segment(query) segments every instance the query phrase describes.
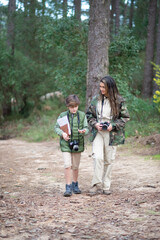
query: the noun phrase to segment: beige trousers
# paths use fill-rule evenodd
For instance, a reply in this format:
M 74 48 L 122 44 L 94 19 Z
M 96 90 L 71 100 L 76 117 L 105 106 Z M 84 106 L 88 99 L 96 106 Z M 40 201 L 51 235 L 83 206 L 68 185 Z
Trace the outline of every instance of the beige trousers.
M 109 190 L 111 185 L 111 174 L 113 163 L 114 160 L 116 155 L 116 151 L 117 147 L 115 146 L 109 146 L 109 132 L 107 131 L 99 131 L 96 136 L 93 142 L 93 152 L 94 168 L 94 172 L 92 182 L 92 186 L 101 182 L 103 190 Z

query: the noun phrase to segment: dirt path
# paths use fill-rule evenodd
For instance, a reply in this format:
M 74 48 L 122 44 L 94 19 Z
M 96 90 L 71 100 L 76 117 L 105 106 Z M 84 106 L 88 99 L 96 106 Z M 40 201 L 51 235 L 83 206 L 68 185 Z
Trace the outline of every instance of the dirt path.
M 90 187 L 93 169 L 91 155 L 91 146 L 88 146 L 83 154 L 80 169 L 79 184 L 83 193 L 80 195 L 74 195 L 70 198 L 63 198 L 64 185 L 63 163 L 58 145 L 58 142 L 30 143 L 21 140 L 11 139 L 12 140 L 0 141 L 0 183 L 1 187 L 0 194 L 0 239 L 21 240 L 69 240 L 73 239 L 110 240 L 140 240 L 145 239 L 149 240 L 160 239 L 160 161 L 146 160 L 141 151 L 138 151 L 138 147 L 131 148 L 131 145 L 126 145 L 118 148 L 117 158 L 114 165 L 112 187 L 113 194 L 109 196 L 99 195 L 91 197 L 86 194 Z

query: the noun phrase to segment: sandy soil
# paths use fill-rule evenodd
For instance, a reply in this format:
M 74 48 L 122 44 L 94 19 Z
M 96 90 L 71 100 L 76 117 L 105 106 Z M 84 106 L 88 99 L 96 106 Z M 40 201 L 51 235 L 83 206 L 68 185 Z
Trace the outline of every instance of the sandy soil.
M 63 197 L 64 187 L 65 186 L 63 168 L 63 162 L 59 148 L 58 141 L 38 143 L 29 143 L 21 140 L 11 139 L 10 140 L 0 141 L 0 184 L 1 188 L 0 193 L 0 239 L 21 240 L 62 240 L 81 239 L 104 240 L 140 240 L 144 239 L 151 240 L 160 239 L 160 161 L 153 160 L 148 154 L 152 152 L 152 147 L 145 147 L 135 144 L 129 143 L 118 148 L 117 157 L 113 168 L 112 187 L 112 195 L 107 196 L 101 195 L 90 197 L 87 193 L 90 187 L 93 170 L 93 164 L 91 156 L 91 145 L 87 146 L 85 151 L 82 155 L 82 159 L 80 168 L 79 183 L 82 191 L 82 195 L 73 195 L 69 198 Z

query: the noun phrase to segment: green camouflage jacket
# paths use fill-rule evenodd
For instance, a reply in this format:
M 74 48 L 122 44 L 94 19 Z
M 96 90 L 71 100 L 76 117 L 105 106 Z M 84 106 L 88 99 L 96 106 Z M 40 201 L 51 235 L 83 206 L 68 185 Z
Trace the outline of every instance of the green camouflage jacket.
M 113 130 L 109 132 L 110 134 L 110 140 L 109 145 L 115 146 L 120 144 L 124 144 L 125 140 L 125 123 L 130 120 L 129 115 L 127 108 L 125 104 L 125 100 L 120 96 L 118 96 L 119 115 L 117 118 L 111 120 L 112 129 Z M 90 105 L 88 109 L 86 114 L 89 125 L 92 127 L 92 134 L 91 141 L 93 141 L 97 133 L 97 128 L 96 130 L 95 125 L 98 121 L 97 105 L 98 101 L 98 96 L 95 96 L 92 100 Z

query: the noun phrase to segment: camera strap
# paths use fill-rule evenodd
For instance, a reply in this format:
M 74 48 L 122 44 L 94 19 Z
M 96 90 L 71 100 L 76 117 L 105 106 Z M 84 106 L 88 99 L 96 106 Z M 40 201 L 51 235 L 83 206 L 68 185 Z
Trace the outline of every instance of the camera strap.
M 71 127 L 71 141 L 73 141 L 73 120 L 74 114 L 71 114 L 71 125 L 70 123 L 69 114 L 69 110 L 67 113 L 67 117 L 70 125 Z M 80 122 L 79 113 L 77 110 L 77 118 L 78 128 L 79 130 Z M 79 140 L 79 131 L 78 133 L 78 142 Z
M 102 97 L 102 101 L 101 112 L 100 119 L 102 119 L 103 110 L 104 102 L 104 94 Z

